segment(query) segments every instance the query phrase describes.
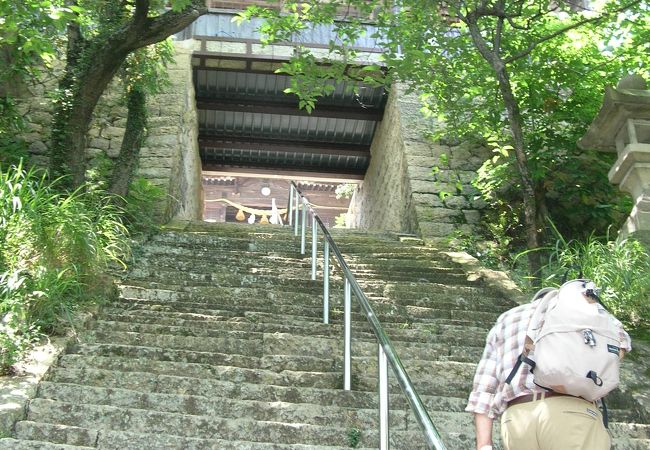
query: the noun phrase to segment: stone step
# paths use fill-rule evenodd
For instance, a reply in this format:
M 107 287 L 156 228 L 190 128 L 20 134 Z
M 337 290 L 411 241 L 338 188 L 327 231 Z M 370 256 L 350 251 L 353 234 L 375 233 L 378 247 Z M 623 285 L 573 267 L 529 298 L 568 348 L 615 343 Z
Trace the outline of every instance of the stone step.
M 256 358 L 243 355 L 226 355 L 218 353 L 171 350 L 163 348 L 124 346 L 113 344 L 82 345 L 66 356 L 62 363 L 64 367 L 77 369 L 92 368 L 126 371 L 147 371 L 155 373 L 171 374 L 182 373 L 188 377 L 207 378 L 218 375 L 225 379 L 245 379 L 255 383 L 262 379 L 270 380 L 279 385 L 286 385 L 292 381 L 308 386 L 332 387 L 341 387 L 343 360 L 341 355 L 326 359 L 311 356 L 275 355 Z M 465 363 L 474 364 L 469 358 L 459 356 L 459 360 L 442 358 L 438 361 L 412 360 L 403 359 L 402 363 L 412 379 L 417 379 L 437 376 L 445 370 L 444 360 L 455 364 Z M 352 356 L 352 374 L 359 382 L 354 388 L 373 390 L 376 383 L 377 371 L 376 357 Z M 363 374 L 364 378 L 359 378 L 356 374 Z M 444 375 L 439 381 L 444 381 Z
M 241 269 L 250 268 L 260 268 L 293 269 L 311 269 L 311 246 L 304 255 L 292 252 L 288 253 L 277 251 L 252 251 L 223 249 L 218 251 L 187 246 L 171 246 L 152 243 L 141 248 L 139 252 L 142 256 L 146 256 L 146 262 L 169 265 L 177 261 L 181 264 L 191 267 L 197 267 L 197 260 L 208 262 L 219 265 L 236 263 Z M 403 273 L 435 271 L 452 271 L 461 272 L 460 267 L 445 255 L 427 255 L 427 258 L 415 259 L 404 259 L 387 255 L 370 257 L 360 254 L 348 254 L 346 258 L 347 264 L 355 272 L 369 271 L 379 273 Z M 323 256 L 322 248 L 318 247 L 317 252 L 318 265 L 322 270 Z M 336 258 L 331 256 L 331 270 L 337 270 Z
M 160 433 L 150 434 L 108 430 L 97 431 L 97 448 L 101 450 L 166 450 L 173 449 L 196 450 L 330 450 L 348 448 L 356 448 L 360 450 L 369 450 L 376 447 L 360 447 L 357 436 L 358 429 L 340 430 L 348 443 L 343 446 L 327 446 L 311 444 L 281 444 L 249 441 L 194 438 Z M 417 431 L 409 432 L 392 432 L 390 438 L 390 448 L 398 450 L 413 450 L 426 449 L 421 437 Z M 443 439 L 450 450 L 470 448 L 472 439 L 468 432 L 463 433 L 442 433 Z M 65 426 L 25 421 L 21 429 L 25 434 L 38 434 L 48 436 L 51 429 L 61 429 Z M 26 446 L 19 449 L 85 449 L 89 447 L 63 446 L 52 443 L 53 447 Z M 497 445 L 494 450 L 501 450 Z
M 138 409 L 149 408 L 162 411 L 198 415 L 210 413 L 211 409 L 218 411 L 221 416 L 225 410 L 232 414 L 234 400 L 230 397 L 224 398 L 185 395 L 153 394 L 114 388 L 109 389 L 81 386 L 74 384 L 56 384 L 44 381 L 39 389 L 39 397 L 69 402 L 74 401 L 99 405 L 103 404 Z M 303 404 L 284 403 L 280 401 L 262 402 L 258 400 L 238 401 L 236 410 L 243 416 L 260 420 L 272 420 L 275 409 L 281 408 L 284 420 L 298 420 L 293 414 L 303 414 L 302 419 L 307 423 L 326 423 L 330 420 L 327 407 L 310 406 Z M 460 400 L 451 405 L 447 403 L 434 403 L 425 398 L 432 416 L 441 424 L 447 421 L 469 420 L 469 415 L 461 413 L 465 401 Z M 371 426 L 376 423 L 376 409 L 362 409 L 356 411 L 342 406 L 346 410 L 342 413 L 336 408 L 329 408 L 330 415 L 343 414 L 337 419 L 339 424 L 343 423 L 347 426 Z M 612 422 L 609 428 L 615 438 L 629 438 L 646 441 L 650 438 L 647 425 Z M 391 429 L 412 426 L 413 417 L 406 411 L 396 409 L 391 415 Z M 455 416 L 436 411 L 434 407 L 458 411 Z M 391 397 L 391 404 L 395 407 L 395 402 Z M 440 399 L 446 401 L 451 399 Z
M 343 334 L 343 328 L 340 322 L 327 325 L 319 324 L 303 327 L 298 324 L 284 324 L 254 323 L 230 320 L 207 323 L 199 322 L 203 326 L 189 327 L 187 322 L 165 322 L 159 323 L 143 321 L 137 314 L 127 315 L 123 314 L 107 317 L 114 320 L 99 320 L 94 323 L 94 329 L 103 330 L 165 334 L 201 337 L 219 337 L 231 332 L 235 334 L 240 333 L 250 334 L 263 333 L 290 333 L 297 336 L 329 337 L 341 341 Z M 401 328 L 385 328 L 386 332 L 394 343 L 402 341 L 424 343 L 428 345 L 434 340 L 437 345 L 448 345 L 475 347 L 483 348 L 484 342 L 484 337 L 463 332 L 456 326 L 440 325 L 437 329 Z M 374 336 L 367 325 L 360 321 L 352 324 L 353 338 L 374 342 Z
M 221 265 L 230 262 L 236 262 L 240 267 L 291 268 L 311 267 L 311 260 L 312 250 L 311 245 L 306 249 L 305 254 L 297 253 L 286 246 L 280 248 L 276 250 L 253 250 L 231 249 L 212 249 L 188 244 L 172 246 L 168 244 L 153 242 L 140 247 L 137 251 L 140 256 L 146 257 L 146 261 L 152 261 L 163 264 L 168 264 L 176 257 L 181 264 L 191 264 L 199 260 Z M 346 253 L 345 258 L 348 265 L 361 271 L 366 270 L 381 272 L 396 271 L 394 272 L 461 270 L 460 266 L 454 262 L 445 254 L 434 252 L 421 255 L 421 258 L 404 258 L 398 253 L 378 253 L 371 255 L 351 253 Z M 323 248 L 319 245 L 317 249 L 317 260 L 322 266 L 323 256 Z M 333 267 L 337 265 L 336 257 L 330 253 Z
M 438 283 L 383 281 L 359 279 L 358 281 L 364 292 L 369 297 L 375 297 L 395 299 L 447 298 L 462 298 L 470 302 L 491 299 L 497 299 L 497 305 L 503 304 L 506 308 L 514 304 L 510 301 L 503 299 L 497 294 L 491 292 L 480 283 L 475 283 L 471 285 L 446 285 Z M 260 291 L 273 292 L 277 295 L 315 295 L 320 296 L 322 292 L 322 279 L 314 281 L 308 279 L 294 280 L 304 282 L 300 289 L 289 289 L 285 286 L 279 287 L 274 292 L 272 284 L 259 287 L 244 285 L 223 286 L 203 281 L 191 283 L 186 280 L 137 279 L 131 278 L 122 282 L 121 285 L 153 289 L 164 289 L 195 294 L 208 295 L 212 288 L 218 293 L 225 289 L 256 289 Z M 342 286 L 336 280 L 330 287 L 332 291 L 342 291 Z M 304 285 L 308 285 L 310 289 L 305 292 Z M 246 277 L 247 282 L 253 277 Z
M 21 440 L 10 438 L 0 438 L 0 448 L 10 450 L 86 450 L 95 449 L 95 446 L 84 446 L 70 445 L 59 443 L 47 442 L 35 440 L 22 440 L 27 438 L 20 437 Z
M 120 383 L 113 386 L 131 389 L 155 389 L 155 384 L 161 382 L 158 378 L 164 377 L 164 388 L 173 390 L 190 388 L 193 392 L 202 385 L 207 389 L 216 381 L 226 381 L 310 388 L 335 389 L 342 387 L 343 379 L 342 370 L 320 371 L 283 370 L 279 372 L 267 369 L 154 360 L 134 359 L 106 356 L 85 357 L 81 355 L 66 355 L 61 362 L 61 367 L 52 373 L 51 381 L 104 386 L 103 382 Z M 476 365 L 471 363 L 448 361 L 409 361 L 403 365 L 421 395 L 466 397 Z M 355 359 L 352 374 L 353 389 L 360 391 L 375 391 L 377 384 L 376 363 L 374 359 Z M 400 389 L 390 376 L 389 382 L 393 389 Z M 82 377 L 78 382 L 74 377 Z
M 376 382 L 369 391 L 361 390 L 358 384 L 353 383 L 351 392 L 341 389 L 341 383 L 335 390 L 328 387 L 301 387 L 292 385 L 262 384 L 246 381 L 241 377 L 235 377 L 231 380 L 212 378 L 208 379 L 193 377 L 199 369 L 194 369 L 186 376 L 151 373 L 157 368 L 147 368 L 148 372 L 117 372 L 110 369 L 98 369 L 85 368 L 81 363 L 78 368 L 67 368 L 55 371 L 47 381 L 55 383 L 79 384 L 110 389 L 126 389 L 144 392 L 174 395 L 208 396 L 217 395 L 233 399 L 295 403 L 310 403 L 326 406 L 334 406 L 376 409 L 378 405 L 377 401 Z M 421 394 L 422 401 L 429 411 L 462 411 L 466 403 L 467 391 L 455 396 Z M 403 409 L 409 408 L 398 387 L 390 391 L 390 401 L 391 407 Z M 105 367 L 111 365 L 106 362 Z
M 277 304 L 270 302 L 259 302 L 247 299 L 235 300 L 244 304 L 220 303 L 217 298 L 209 302 L 164 301 L 126 298 L 110 304 L 106 310 L 115 312 L 121 308 L 129 311 L 140 310 L 150 310 L 163 312 L 199 314 L 207 316 L 233 317 L 246 317 L 256 314 L 264 314 L 270 317 L 274 315 L 284 316 L 294 316 L 298 318 L 310 317 L 314 320 L 320 320 L 323 315 L 322 306 L 317 304 L 312 307 L 293 304 L 287 305 L 283 303 Z M 410 323 L 461 323 L 472 326 L 476 324 L 481 327 L 493 324 L 499 314 L 494 312 L 459 309 L 448 309 L 406 305 L 399 305 L 374 299 L 371 303 L 374 312 L 381 320 L 387 324 L 399 322 Z M 329 317 L 335 322 L 342 318 L 342 298 L 331 296 L 330 301 Z M 352 321 L 365 321 L 365 316 L 360 313 L 359 303 L 353 298 L 352 309 Z M 290 323 L 288 319 L 284 321 Z
M 332 450 L 339 447 L 293 444 L 278 444 L 244 441 L 226 441 L 219 439 L 209 439 L 189 438 L 161 433 L 153 434 L 135 433 L 107 430 L 99 431 L 70 426 L 57 425 L 27 421 L 17 423 L 17 433 L 25 438 L 31 436 L 39 436 L 54 442 L 63 442 L 67 439 L 73 440 L 82 438 L 87 435 L 94 435 L 97 448 L 103 450 L 163 450 L 173 449 L 196 450 Z M 64 446 L 43 447 L 44 449 L 84 449 L 96 447 L 86 447 Z M 35 449 L 41 447 L 16 447 L 22 449 Z
M 322 296 L 315 296 L 311 302 L 304 304 L 266 301 L 247 297 L 234 299 L 230 298 L 214 298 L 201 301 L 164 301 L 134 298 L 123 298 L 110 304 L 114 308 L 122 308 L 130 310 L 151 309 L 159 311 L 180 312 L 193 312 L 208 315 L 216 315 L 236 317 L 244 317 L 246 313 L 257 312 L 273 314 L 284 316 L 308 316 L 320 318 L 323 314 Z M 370 300 L 370 304 L 375 314 L 388 323 L 396 319 L 409 322 L 424 322 L 433 320 L 456 319 L 471 321 L 493 323 L 499 315 L 493 312 L 461 309 L 449 309 L 423 306 L 403 305 L 396 305 L 388 300 L 376 299 Z M 330 301 L 330 316 L 335 320 L 342 315 L 342 297 L 331 296 Z M 352 305 L 353 320 L 361 321 L 365 316 L 360 313 L 359 303 L 355 300 Z
M 223 323 L 252 323 L 271 326 L 301 326 L 312 327 L 321 325 L 323 312 L 320 306 L 311 311 L 311 315 L 292 315 L 290 319 L 273 312 L 257 311 L 250 307 L 236 311 L 226 309 L 186 308 L 170 308 L 164 302 L 135 302 L 130 304 L 127 300 L 104 307 L 102 312 L 110 317 L 122 316 L 127 321 L 135 320 L 144 323 L 156 323 L 158 318 L 161 324 L 190 322 L 200 327 L 210 327 L 214 324 Z M 486 331 L 494 324 L 488 320 L 497 317 L 496 313 L 476 311 L 469 313 L 459 309 L 455 311 L 444 311 L 430 319 L 398 317 L 394 315 L 379 314 L 386 321 L 382 324 L 386 330 L 393 329 L 399 330 L 416 329 L 435 335 L 442 331 L 449 330 L 458 335 L 462 334 L 461 326 L 469 327 L 470 331 L 480 334 L 482 330 Z M 342 312 L 341 299 L 330 298 L 330 324 L 335 326 L 342 323 Z M 358 303 L 353 299 L 353 328 L 366 329 L 366 317 L 356 312 Z
M 45 383 L 39 387 L 39 398 L 76 404 L 104 405 L 130 409 L 146 409 L 162 412 L 201 416 L 210 416 L 233 419 L 241 417 L 258 421 L 269 421 L 285 423 L 300 423 L 324 426 L 336 423 L 338 427 L 371 429 L 378 426 L 377 410 L 373 409 L 354 408 L 335 406 L 325 406 L 310 404 L 231 399 L 217 395 L 199 396 L 147 393 L 124 389 L 109 389 L 68 384 Z M 395 409 L 390 412 L 391 429 L 406 429 L 413 424 L 409 418 L 410 410 Z
M 133 316 L 135 321 L 151 323 L 201 323 L 210 327 L 221 322 L 246 322 L 256 324 L 279 326 L 317 327 L 322 325 L 322 316 L 291 316 L 290 321 L 287 317 L 272 313 L 253 311 L 244 312 L 242 316 L 230 311 L 199 310 L 191 309 L 182 311 L 176 310 L 170 310 L 163 307 L 129 309 L 105 307 L 102 312 L 110 317 L 120 316 L 124 320 L 129 320 L 129 316 Z M 460 311 L 451 318 L 420 319 L 416 321 L 394 316 L 379 316 L 385 330 L 418 330 L 434 336 L 448 332 L 460 337 L 465 333 L 461 329 L 466 326 L 470 331 L 485 335 L 492 323 L 484 320 L 468 320 Z M 353 329 L 368 330 L 367 322 L 364 316 L 353 313 Z M 330 324 L 342 324 L 342 310 L 333 308 L 330 312 Z
M 236 240 L 236 247 L 228 247 L 225 243 L 228 239 L 219 238 L 216 247 L 210 242 L 187 239 L 175 242 L 171 239 L 165 239 L 157 238 L 144 244 L 137 248 L 137 253 L 151 257 L 170 255 L 188 257 L 194 255 L 198 257 L 216 261 L 230 258 L 246 260 L 274 260 L 301 261 L 310 260 L 312 251 L 311 240 L 307 240 L 304 254 L 300 252 L 300 238 L 278 239 L 266 243 L 273 243 L 274 247 L 259 248 L 255 245 L 261 241 L 254 238 L 250 239 L 245 238 Z M 341 242 L 337 244 L 343 255 L 349 263 L 369 263 L 378 267 L 395 265 L 401 262 L 408 266 L 420 268 L 433 267 L 460 267 L 448 255 L 436 249 L 425 247 L 412 247 L 399 242 L 395 242 L 389 245 L 370 243 L 361 247 L 355 253 L 356 244 L 349 245 Z M 323 243 L 320 239 L 317 246 L 317 252 L 320 260 L 323 254 Z M 333 253 L 330 253 L 333 262 L 336 258 Z
M 275 225 L 228 223 L 219 223 L 199 221 L 191 221 L 182 223 L 175 220 L 170 224 L 163 226 L 164 232 L 173 233 L 193 234 L 198 233 L 214 233 L 227 236 L 246 235 L 258 233 L 280 235 L 294 234 L 294 227 L 287 224 L 283 226 Z M 343 239 L 351 241 L 369 241 L 373 242 L 380 241 L 400 242 L 403 239 L 408 242 L 423 242 L 412 235 L 387 231 L 372 231 L 356 229 L 343 229 L 333 228 L 329 230 L 331 235 L 336 239 Z
M 300 234 L 296 236 L 289 227 L 276 227 L 263 230 L 248 230 L 235 227 L 233 228 L 215 228 L 198 232 L 192 232 L 172 230 L 164 231 L 153 239 L 159 242 L 163 241 L 175 243 L 210 244 L 215 238 L 239 240 L 292 240 L 299 244 Z M 392 248 L 402 248 L 427 250 L 431 252 L 438 252 L 435 248 L 426 245 L 419 239 L 404 239 L 395 234 L 381 234 L 365 232 L 356 233 L 352 230 L 339 230 L 331 229 L 330 233 L 336 243 L 342 247 L 349 245 L 358 245 L 370 248 L 381 246 Z M 308 229 L 306 238 L 309 246 L 311 242 L 311 229 Z M 322 241 L 322 233 L 318 233 L 319 245 Z
M 285 289 L 297 292 L 309 292 L 318 293 L 322 291 L 322 280 L 311 281 L 308 276 L 303 277 L 293 276 L 280 277 L 276 275 L 252 274 L 232 274 L 219 272 L 218 267 L 213 271 L 200 273 L 179 271 L 170 269 L 156 268 L 135 268 L 128 273 L 131 280 L 142 280 L 177 284 L 181 286 L 217 286 L 252 287 L 283 290 Z M 332 280 L 334 289 L 336 286 L 336 280 Z
M 101 431 L 110 430 L 146 434 L 167 433 L 172 429 L 177 436 L 231 440 L 251 440 L 255 442 L 280 442 L 290 444 L 303 444 L 345 446 L 349 443 L 345 435 L 346 429 L 333 426 L 321 426 L 298 423 L 287 423 L 268 421 L 258 421 L 246 418 L 226 419 L 212 415 L 204 416 L 179 414 L 132 408 L 122 408 L 103 405 L 75 404 L 36 398 L 29 403 L 28 420 L 32 421 L 94 429 Z M 362 446 L 375 446 L 377 441 L 377 433 L 370 430 L 360 430 L 359 441 Z
M 326 325 L 321 322 L 295 320 L 289 323 L 281 321 L 275 323 L 255 321 L 240 317 L 223 320 L 208 320 L 204 317 L 193 317 L 189 314 L 182 317 L 154 311 L 142 311 L 120 312 L 103 314 L 107 322 L 116 322 L 116 328 L 134 326 L 133 331 L 138 331 L 137 327 L 141 325 L 150 325 L 154 327 L 168 327 L 172 330 L 179 328 L 186 330 L 192 330 L 184 333 L 198 335 L 209 334 L 211 330 L 233 330 L 249 332 L 309 334 L 315 336 L 333 337 L 341 339 L 343 335 L 342 322 L 336 321 Z M 383 325 L 385 333 L 394 341 L 406 340 L 420 342 L 427 342 L 431 340 L 438 340 L 460 346 L 464 345 L 477 346 L 483 342 L 487 329 L 483 328 L 443 324 L 438 325 L 413 323 L 394 326 L 388 323 Z M 369 339 L 374 339 L 369 326 L 365 320 L 352 323 L 352 333 L 353 339 L 357 336 Z
M 252 274 L 296 278 L 310 278 L 312 267 L 311 258 L 298 264 L 290 264 L 285 260 L 276 260 L 255 259 L 243 260 L 238 256 L 218 260 L 201 258 L 196 255 L 182 259 L 175 255 L 149 257 L 146 262 L 139 264 L 139 269 L 160 270 L 179 270 L 196 275 L 212 274 L 216 271 L 233 275 L 237 274 L 241 276 Z M 407 267 L 400 269 L 389 267 L 384 268 L 352 263 L 348 265 L 356 278 L 374 280 L 385 280 L 409 282 L 443 282 L 453 281 L 453 284 L 465 284 L 467 277 L 465 273 L 454 267 L 433 266 L 429 267 Z M 341 280 L 341 271 L 332 263 L 330 267 L 330 280 Z M 318 255 L 317 264 L 317 277 L 322 279 L 323 269 L 322 255 Z M 207 260 L 210 264 L 206 265 Z
M 144 299 L 162 301 L 186 301 L 207 302 L 221 298 L 227 298 L 232 302 L 248 301 L 266 303 L 284 303 L 317 306 L 322 306 L 322 294 L 317 294 L 285 291 L 277 292 L 267 289 L 240 287 L 184 287 L 176 285 L 156 283 L 155 287 L 150 287 L 126 281 L 117 286 L 123 298 Z M 470 289 L 459 287 L 455 289 L 446 288 L 429 291 L 422 291 L 415 295 L 400 295 L 400 292 L 396 292 L 393 285 L 386 285 L 381 289 L 381 293 L 386 292 L 390 297 L 368 295 L 369 299 L 377 302 L 392 303 L 405 306 L 416 306 L 489 312 L 494 312 L 495 307 L 504 310 L 514 306 L 512 302 L 495 296 L 491 297 L 477 289 Z M 330 297 L 332 301 L 341 300 L 341 294 L 336 290 L 330 289 Z
M 189 336 L 185 334 L 166 334 L 122 331 L 106 326 L 87 333 L 85 339 L 89 343 L 127 346 L 150 347 L 181 351 L 186 350 L 195 352 L 227 354 L 231 356 L 238 355 L 261 358 L 268 357 L 272 361 L 274 356 L 299 357 L 308 356 L 313 359 L 340 360 L 343 344 L 341 338 L 336 338 L 288 333 L 247 333 L 243 332 L 221 333 L 217 336 Z M 394 341 L 393 344 L 403 361 L 446 361 L 467 362 L 478 361 L 484 348 L 478 341 L 474 347 L 468 345 L 458 346 L 440 339 L 441 342 L 426 343 L 410 340 Z M 377 350 L 375 337 L 367 335 L 363 336 L 355 335 L 351 346 L 352 354 L 356 357 L 374 357 Z

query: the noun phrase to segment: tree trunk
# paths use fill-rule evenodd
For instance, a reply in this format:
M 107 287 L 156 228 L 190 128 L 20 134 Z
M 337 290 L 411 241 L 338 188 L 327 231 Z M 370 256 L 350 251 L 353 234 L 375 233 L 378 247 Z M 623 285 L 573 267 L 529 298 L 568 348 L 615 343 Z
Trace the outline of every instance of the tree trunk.
M 524 149 L 524 141 L 522 129 L 522 119 L 518 103 L 514 96 L 505 65 L 495 69 L 500 91 L 505 105 L 512 136 L 517 165 L 521 181 L 524 211 L 524 221 L 528 253 L 529 274 L 532 279 L 532 284 L 537 287 L 540 283 L 541 261 L 541 256 L 538 250 L 540 246 L 539 237 L 541 229 L 538 224 L 538 207 L 534 183 L 529 170 L 527 156 Z
M 126 58 L 128 52 L 123 50 L 111 52 L 107 52 L 95 45 L 91 45 L 89 49 L 84 49 L 82 57 L 68 65 L 62 83 L 62 98 L 58 103 L 55 115 L 55 124 L 53 128 L 51 165 L 53 173 L 57 176 L 71 175 L 71 187 L 75 188 L 83 184 L 85 179 L 86 163 L 86 138 L 92 119 L 92 115 L 101 96 L 115 74 Z
M 61 84 L 61 98 L 56 107 L 53 128 L 50 165 L 54 176 L 71 175 L 71 187 L 76 188 L 84 183 L 86 168 L 86 136 L 90 126 L 95 108 L 106 88 L 130 52 L 165 39 L 169 36 L 185 28 L 201 15 L 207 13 L 205 4 L 195 0 L 190 8 L 180 12 L 169 11 L 157 17 L 148 18 L 149 5 L 147 1 L 136 2 L 136 10 L 131 19 L 115 32 L 109 35 L 101 34 L 89 41 L 84 41 L 80 35 L 78 27 L 72 26 L 68 36 L 74 38 L 68 49 L 68 59 L 65 74 Z
M 524 212 L 524 223 L 528 253 L 529 275 L 534 286 L 539 286 L 541 271 L 541 256 L 538 250 L 540 246 L 540 228 L 538 224 L 538 205 L 536 199 L 535 185 L 529 170 L 527 156 L 524 149 L 524 140 L 522 128 L 523 122 L 518 102 L 513 92 L 506 66 L 500 55 L 500 44 L 503 19 L 499 21 L 499 25 L 495 31 L 493 47 L 489 47 L 481 32 L 477 22 L 477 15 L 475 11 L 463 18 L 468 27 L 473 42 L 479 53 L 493 69 L 499 85 L 499 89 L 505 105 L 512 136 L 518 171 L 521 181 Z M 499 7 L 505 6 L 503 0 Z
M 123 138 L 118 159 L 113 172 L 111 181 L 108 191 L 124 198 L 128 193 L 129 186 L 133 174 L 137 165 L 140 149 L 143 143 L 145 135 L 146 119 L 146 95 L 142 89 L 138 88 L 134 88 L 128 94 L 128 110 L 125 134 Z

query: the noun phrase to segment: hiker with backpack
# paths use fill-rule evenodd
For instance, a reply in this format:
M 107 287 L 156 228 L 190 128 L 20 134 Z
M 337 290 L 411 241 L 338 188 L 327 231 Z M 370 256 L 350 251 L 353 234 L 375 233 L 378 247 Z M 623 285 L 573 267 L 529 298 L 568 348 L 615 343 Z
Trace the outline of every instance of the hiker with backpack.
M 559 289 L 546 288 L 538 292 L 530 303 L 516 307 L 502 314 L 488 334 L 483 355 L 478 365 L 466 411 L 474 413 L 477 450 L 492 450 L 493 421 L 501 416 L 501 436 L 505 450 L 609 450 L 611 444 L 607 426 L 606 407 L 602 413 L 598 404 L 604 405 L 603 397 L 619 384 L 619 361 L 631 348 L 630 338 L 620 322 L 606 310 L 598 297 L 598 289 L 588 280 L 579 279 L 567 282 Z

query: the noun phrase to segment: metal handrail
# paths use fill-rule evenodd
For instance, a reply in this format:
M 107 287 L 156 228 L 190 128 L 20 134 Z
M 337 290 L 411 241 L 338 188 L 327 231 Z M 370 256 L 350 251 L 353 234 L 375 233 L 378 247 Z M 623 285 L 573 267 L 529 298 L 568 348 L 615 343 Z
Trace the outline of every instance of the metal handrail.
M 433 423 L 398 356 L 389 338 L 386 334 L 371 306 L 369 300 L 362 290 L 326 226 L 294 182 L 291 182 L 288 215 L 288 223 L 294 227 L 294 234 L 298 235 L 299 221 L 298 209 L 302 209 L 301 238 L 301 253 L 305 255 L 306 215 L 308 209 L 312 217 L 312 280 L 316 280 L 317 224 L 324 236 L 324 296 L 323 323 L 329 323 L 329 255 L 330 248 L 342 270 L 345 279 L 344 292 L 344 390 L 351 390 L 351 312 L 350 303 L 351 291 L 355 295 L 378 342 L 378 356 L 380 411 L 380 450 L 389 449 L 388 398 L 388 379 L 387 364 L 391 367 L 399 385 L 409 404 L 423 432 L 428 448 L 432 450 L 446 450 L 439 433 Z M 294 217 L 292 217 L 292 208 L 296 208 Z

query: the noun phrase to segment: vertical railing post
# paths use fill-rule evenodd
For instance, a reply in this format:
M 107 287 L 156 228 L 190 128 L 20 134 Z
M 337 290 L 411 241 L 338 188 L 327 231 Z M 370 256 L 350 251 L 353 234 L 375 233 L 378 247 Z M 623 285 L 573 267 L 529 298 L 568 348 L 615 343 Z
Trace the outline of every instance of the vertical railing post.
M 344 288 L 344 390 L 351 391 L 351 290 L 349 281 L 346 276 Z
M 294 228 L 294 235 L 298 237 L 299 221 L 299 200 L 300 196 L 298 190 L 294 188 L 295 197 L 294 201 L 295 207 Z
M 329 242 L 326 238 L 324 241 L 323 254 L 323 276 L 324 282 L 323 305 L 323 323 L 328 325 L 329 321 Z
M 293 209 L 294 191 L 294 187 L 292 183 L 290 181 L 289 198 L 289 204 L 287 214 L 288 225 L 291 226 L 293 222 Z
M 316 281 L 317 271 L 317 224 L 316 217 L 315 213 L 312 213 L 312 270 L 311 279 Z
M 306 233 L 307 211 L 307 200 L 303 196 L 302 201 L 302 212 L 301 235 L 301 254 L 303 255 L 305 254 L 306 240 Z
M 388 367 L 386 355 L 382 347 L 381 343 L 378 343 L 378 366 L 379 388 L 379 420 L 380 450 L 388 450 L 389 446 L 389 411 L 388 380 Z

